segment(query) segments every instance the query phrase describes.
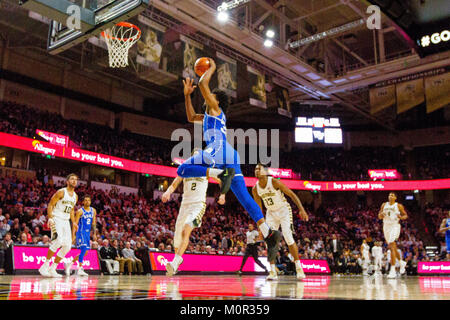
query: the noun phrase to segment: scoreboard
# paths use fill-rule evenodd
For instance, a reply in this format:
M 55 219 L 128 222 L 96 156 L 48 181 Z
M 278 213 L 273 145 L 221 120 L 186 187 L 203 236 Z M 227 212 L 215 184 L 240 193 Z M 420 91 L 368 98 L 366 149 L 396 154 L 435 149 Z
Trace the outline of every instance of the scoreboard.
M 310 118 L 304 117 L 297 117 L 295 125 L 295 143 L 314 143 L 337 144 L 342 144 L 342 131 L 340 123 L 338 118 L 332 118 L 314 117 Z

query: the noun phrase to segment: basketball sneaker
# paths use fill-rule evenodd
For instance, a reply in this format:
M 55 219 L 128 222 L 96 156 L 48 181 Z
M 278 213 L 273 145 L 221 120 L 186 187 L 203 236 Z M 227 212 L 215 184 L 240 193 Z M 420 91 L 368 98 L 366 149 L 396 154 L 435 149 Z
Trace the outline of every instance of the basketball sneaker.
M 70 263 L 64 263 L 64 267 L 66 276 L 70 276 L 71 274 L 71 268 L 73 264 L 73 262 L 68 262 Z
M 388 273 L 387 278 L 392 279 L 397 277 L 397 273 L 396 272 L 395 267 L 391 267 L 389 274 Z
M 405 261 L 401 260 L 400 263 L 400 275 L 404 275 L 406 273 L 406 269 L 405 268 L 407 264 Z
M 166 275 L 168 276 L 172 276 L 176 274 L 178 270 L 178 266 L 175 265 L 172 260 L 172 262 L 168 262 L 165 267 L 166 267 Z
M 278 275 L 274 272 L 270 271 L 269 275 L 266 277 L 266 281 L 267 280 L 271 281 L 278 280 Z
M 298 268 L 297 270 L 296 268 L 296 277 L 298 280 L 302 280 L 306 278 L 306 276 L 302 268 Z
M 84 271 L 83 267 L 79 267 L 79 269 L 77 271 L 77 276 L 90 276 Z
M 231 186 L 231 183 L 234 177 L 235 173 L 235 169 L 233 168 L 225 168 L 222 173 L 221 173 L 217 176 L 221 181 L 221 188 L 220 193 L 223 194 L 227 193 L 229 190 Z
M 62 276 L 61 274 L 57 273 L 57 272 L 54 268 L 50 268 L 49 271 L 50 277 L 59 278 L 63 277 Z
M 49 270 L 50 266 L 45 263 L 38 269 L 40 270 L 38 270 L 41 275 L 45 277 L 51 277 L 50 272 L 49 274 Z

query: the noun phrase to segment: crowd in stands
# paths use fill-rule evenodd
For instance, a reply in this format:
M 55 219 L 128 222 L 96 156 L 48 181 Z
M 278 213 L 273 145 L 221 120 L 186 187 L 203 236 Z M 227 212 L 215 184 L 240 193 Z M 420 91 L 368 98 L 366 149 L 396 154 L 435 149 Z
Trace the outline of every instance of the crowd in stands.
M 113 273 L 133 272 L 138 273 L 149 273 L 150 269 L 147 254 L 148 250 L 173 252 L 173 238 L 176 219 L 180 203 L 177 199 L 164 204 L 158 199 L 150 199 L 140 194 L 132 195 L 118 194 L 113 191 L 108 193 L 85 186 L 79 186 L 76 190 L 80 200 L 86 193 L 92 197 L 92 205 L 97 211 L 97 231 L 92 236 L 91 247 L 98 250 L 108 272 Z M 382 222 L 377 217 L 379 208 L 362 208 L 338 207 L 313 210 L 306 205 L 309 216 L 309 222 L 302 222 L 298 217 L 298 209 L 293 205 L 294 228 L 301 259 L 327 259 L 334 272 L 349 273 L 357 273 L 360 259 L 360 246 L 363 239 L 368 239 L 369 244 L 375 241 L 383 241 Z M 47 183 L 37 180 L 22 180 L 11 177 L 2 177 L 0 184 L 0 273 L 5 271 L 5 255 L 11 243 L 49 245 L 50 230 L 47 224 L 46 211 L 50 198 L 58 188 L 51 180 Z M 245 249 L 245 234 L 251 221 L 240 205 L 232 200 L 224 206 L 213 204 L 208 206 L 200 228 L 193 229 L 187 253 L 244 255 Z M 410 271 L 415 270 L 418 261 L 431 259 L 426 254 L 417 229 L 410 220 L 402 222 L 402 232 L 398 243 Z M 287 258 L 287 247 L 283 240 L 279 260 L 281 269 L 285 266 L 288 273 L 292 267 Z M 330 240 L 335 233 L 343 245 L 340 252 L 333 252 Z M 260 245 L 259 255 L 266 255 L 265 245 Z M 116 253 L 110 251 L 110 246 L 116 247 Z M 444 213 L 440 210 L 437 215 Z M 106 260 L 113 260 L 108 264 Z
M 355 147 L 349 150 L 342 148 L 312 148 L 305 150 L 294 149 L 289 152 L 281 151 L 280 168 L 289 168 L 300 175 L 302 179 L 315 180 L 370 180 L 367 169 L 397 169 L 402 175 L 402 179 L 425 179 L 448 178 L 450 173 L 450 145 L 432 147 L 415 149 L 414 154 L 416 166 L 415 170 L 408 170 L 407 164 L 409 155 L 403 148 L 399 147 L 392 148 L 388 147 Z M 60 115 L 43 111 L 9 102 L 0 102 L 0 131 L 32 138 L 36 136 L 35 130 L 40 129 L 69 136 L 72 141 L 83 149 L 129 159 L 157 164 L 173 165 L 171 157 L 171 149 L 177 142 L 132 133 L 126 130 L 121 132 L 108 126 L 103 126 L 82 121 L 65 119 Z M 243 173 L 248 176 L 254 176 L 254 166 L 242 165 Z

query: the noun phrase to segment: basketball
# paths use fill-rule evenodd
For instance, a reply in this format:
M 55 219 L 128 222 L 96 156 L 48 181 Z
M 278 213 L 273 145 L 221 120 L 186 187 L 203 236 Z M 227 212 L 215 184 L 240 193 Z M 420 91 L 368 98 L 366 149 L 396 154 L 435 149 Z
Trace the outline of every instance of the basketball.
M 201 77 L 206 71 L 207 70 L 209 69 L 210 65 L 209 59 L 205 57 L 200 57 L 202 58 L 197 59 L 195 63 L 194 68 L 196 74 Z

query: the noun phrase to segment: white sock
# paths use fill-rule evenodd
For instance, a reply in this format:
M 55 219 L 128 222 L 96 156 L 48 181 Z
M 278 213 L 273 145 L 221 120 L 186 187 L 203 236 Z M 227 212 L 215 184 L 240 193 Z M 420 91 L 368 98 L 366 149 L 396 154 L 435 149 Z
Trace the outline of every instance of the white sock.
M 272 272 L 276 274 L 277 272 L 276 273 L 276 268 L 275 264 L 270 264 L 271 273 Z
M 48 260 L 47 259 L 44 263 L 44 265 L 48 268 L 50 265 L 50 261 Z
M 295 263 L 296 269 L 302 269 L 301 265 L 300 260 L 296 260 Z
M 262 233 L 264 238 L 265 238 L 269 235 L 269 231 L 270 229 L 266 222 L 262 223 L 259 227 L 259 228 Z
M 181 264 L 182 260 L 182 257 L 180 255 L 176 254 L 174 257 L 173 261 L 172 261 L 174 265 L 178 266 L 177 267 Z
M 56 270 L 58 264 L 57 263 L 53 263 L 50 267 L 50 271 L 51 270 L 57 271 Z
M 217 178 L 219 174 L 220 174 L 224 171 L 222 169 L 210 168 L 209 169 L 209 177 L 212 177 Z

